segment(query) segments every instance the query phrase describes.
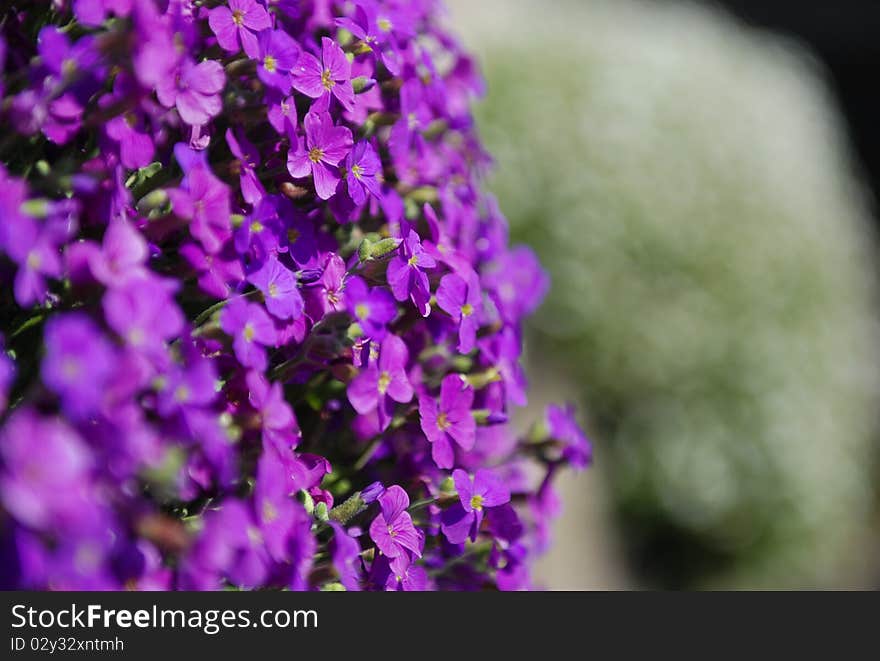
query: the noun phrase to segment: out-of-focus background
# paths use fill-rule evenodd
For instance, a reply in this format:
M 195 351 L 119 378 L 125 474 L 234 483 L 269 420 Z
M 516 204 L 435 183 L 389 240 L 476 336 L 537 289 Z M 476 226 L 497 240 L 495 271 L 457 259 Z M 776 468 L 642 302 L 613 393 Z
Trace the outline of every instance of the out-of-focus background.
M 551 589 L 654 587 L 701 588 L 879 587 L 880 581 L 880 429 L 877 424 L 880 365 L 876 185 L 880 178 L 880 96 L 875 79 L 880 53 L 880 3 L 848 1 L 831 3 L 731 0 L 726 6 L 667 0 L 450 0 L 450 21 L 479 59 L 488 83 L 488 96 L 477 110 L 483 138 L 498 164 L 491 184 L 511 225 L 512 238 L 532 245 L 553 277 L 552 292 L 533 320 L 527 341 L 533 409 L 561 396 L 575 396 L 596 447 L 594 467 L 561 481 L 564 513 L 556 525 L 557 544 L 540 564 L 538 579 Z

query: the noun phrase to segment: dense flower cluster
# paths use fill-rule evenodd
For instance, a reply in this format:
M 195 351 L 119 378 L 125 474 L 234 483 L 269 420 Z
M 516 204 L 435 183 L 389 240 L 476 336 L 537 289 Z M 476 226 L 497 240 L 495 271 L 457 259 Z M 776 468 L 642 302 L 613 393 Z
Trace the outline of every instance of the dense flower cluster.
M 4 339 L 0 360 L 0 551 L 3 585 L 42 589 L 188 589 L 249 588 L 332 589 L 527 588 L 529 560 L 546 545 L 547 522 L 557 506 L 550 481 L 561 465 L 587 466 L 591 450 L 570 409 L 554 407 L 521 439 L 507 422 L 510 407 L 525 404 L 520 324 L 546 293 L 548 279 L 528 248 L 509 248 L 505 221 L 479 182 L 488 160 L 475 135 L 469 104 L 483 85 L 472 61 L 439 25 L 435 0 L 228 0 L 57 0 L 13 5 L 2 17 L 2 135 L 0 139 L 0 317 Z

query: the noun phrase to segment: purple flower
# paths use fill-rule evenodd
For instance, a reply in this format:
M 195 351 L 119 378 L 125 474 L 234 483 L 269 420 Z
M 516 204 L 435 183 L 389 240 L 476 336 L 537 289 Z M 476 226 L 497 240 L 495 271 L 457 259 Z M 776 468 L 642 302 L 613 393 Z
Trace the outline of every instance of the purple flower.
M 502 255 L 482 273 L 482 284 L 494 294 L 495 300 L 503 319 L 509 323 L 516 323 L 538 307 L 549 289 L 549 277 L 540 265 L 533 251 L 525 246 L 517 246 Z
M 360 557 L 361 551 L 359 543 L 349 535 L 343 526 L 331 520 L 330 524 L 334 531 L 334 535 L 331 544 L 331 559 L 340 581 L 347 591 L 360 591 L 361 561 Z
M 264 435 L 274 435 L 283 436 L 287 441 L 289 447 L 295 445 L 300 432 L 293 412 L 285 399 L 281 384 L 277 382 L 269 383 L 259 372 L 249 371 L 246 377 L 249 401 L 259 415 Z
M 372 522 L 369 529 L 370 537 L 382 553 L 389 558 L 396 558 L 401 555 L 412 553 L 415 557 L 421 557 L 423 542 L 423 537 L 415 527 L 409 514 L 406 510 L 409 506 L 410 500 L 406 492 L 399 485 L 392 485 L 378 499 L 381 511 Z
M 319 107 L 322 111 L 328 109 L 330 96 L 336 97 L 347 111 L 354 108 L 354 93 L 351 82 L 351 66 L 342 49 L 333 40 L 323 36 L 321 60 L 309 53 L 303 53 L 293 73 L 293 85 L 296 90 L 310 97 L 321 100 Z
M 207 167 L 199 165 L 190 169 L 184 180 L 184 187 L 169 190 L 168 194 L 172 201 L 174 213 L 179 217 L 190 221 L 190 233 L 200 241 L 207 252 L 213 254 L 219 252 L 230 231 L 230 201 L 229 188 L 213 175 Z
M 356 205 L 362 205 L 366 201 L 368 193 L 378 198 L 382 196 L 381 187 L 376 177 L 382 174 L 382 164 L 372 145 L 366 141 L 356 143 L 346 159 L 346 179 L 349 195 Z
M 468 353 L 475 347 L 478 318 L 482 308 L 482 302 L 478 279 L 475 273 L 468 281 L 456 274 L 446 274 L 441 280 L 436 295 L 437 305 L 449 314 L 459 327 L 459 338 L 458 351 L 462 353 Z
M 576 420 L 574 406 L 569 404 L 565 406 L 549 405 L 546 410 L 546 418 L 549 429 L 549 434 L 551 438 L 561 443 L 563 447 L 562 452 L 562 458 L 572 465 L 580 469 L 586 468 L 592 461 L 592 445 Z
M 229 0 L 228 7 L 221 6 L 211 10 L 209 17 L 209 26 L 216 36 L 218 42 L 223 49 L 232 53 L 238 52 L 239 48 L 243 48 L 248 57 L 255 58 L 259 55 L 258 35 L 261 31 L 270 29 L 272 25 L 271 19 L 265 8 L 255 0 Z
M 300 57 L 300 48 L 296 41 L 285 32 L 281 30 L 267 30 L 260 33 L 258 43 L 258 63 L 257 74 L 260 80 L 266 85 L 272 87 L 285 94 L 289 92 L 291 87 L 291 78 L 290 73 Z
M 270 255 L 263 264 L 260 269 L 248 276 L 248 281 L 255 286 L 263 293 L 266 307 L 271 314 L 280 319 L 297 319 L 303 314 L 303 300 L 299 290 L 296 275 L 288 269 L 274 256 Z
M 266 192 L 262 184 L 256 174 L 255 169 L 260 163 L 259 152 L 240 132 L 227 129 L 226 134 L 226 140 L 231 152 L 238 160 L 236 165 L 239 171 L 240 185 L 243 199 L 249 204 L 256 204 L 265 196 Z
M 60 396 L 65 413 L 76 419 L 87 418 L 98 411 L 104 396 L 104 387 L 114 368 L 115 358 L 113 349 L 94 322 L 83 313 L 73 312 L 50 319 L 46 325 L 44 340 L 46 347 L 46 355 L 42 365 L 42 377 L 45 384 Z
M 26 408 L 14 412 L 7 423 L 0 430 L 0 450 L 6 469 L 0 477 L 0 497 L 6 510 L 23 523 L 37 529 L 48 530 L 70 530 L 96 513 L 97 509 L 88 497 L 89 475 L 94 463 L 94 458 L 88 447 L 73 429 L 60 420 L 42 418 L 31 409 Z
M 125 220 L 115 220 L 109 224 L 104 235 L 101 248 L 90 251 L 88 258 L 89 268 L 95 279 L 107 286 L 117 286 L 132 278 L 144 277 L 147 273 L 143 266 L 147 256 L 147 244 L 140 232 Z
M 266 353 L 264 347 L 275 345 L 277 337 L 277 331 L 270 317 L 261 306 L 249 303 L 242 298 L 233 298 L 223 309 L 220 316 L 220 324 L 222 329 L 233 338 L 233 348 L 236 356 L 243 366 L 252 368 L 262 371 L 266 366 Z
M 358 2 L 356 6 L 354 18 L 346 17 L 336 19 L 336 25 L 346 29 L 363 42 L 364 46 L 371 51 L 378 50 L 383 63 L 392 75 L 399 75 L 400 59 L 391 35 L 392 30 L 399 29 L 400 24 L 392 19 L 387 13 L 379 14 L 376 5 Z M 383 7 L 383 11 L 387 9 Z
M 46 277 L 59 278 L 62 272 L 62 264 L 57 246 L 60 238 L 54 228 L 49 224 L 40 225 L 28 217 L 21 216 L 17 219 L 5 218 L 3 222 L 11 224 L 6 231 L 6 251 L 19 267 L 15 277 L 14 288 L 15 298 L 19 305 L 26 306 L 36 302 L 43 302 L 47 293 Z
M 473 389 L 457 374 L 448 374 L 442 381 L 439 402 L 427 393 L 419 395 L 419 410 L 421 427 L 432 447 L 432 457 L 439 468 L 452 468 L 454 461 L 453 440 L 463 451 L 470 451 L 474 446 L 475 440 L 476 424 L 471 412 L 474 395 Z
M 108 291 L 103 300 L 104 313 L 108 324 L 131 348 L 155 356 L 164 356 L 165 342 L 177 337 L 183 329 L 184 319 L 172 296 L 173 290 L 169 284 L 152 275 L 145 277 L 126 280 Z
M 156 90 L 160 102 L 168 108 L 176 107 L 181 118 L 186 123 L 193 126 L 205 125 L 222 110 L 222 101 L 220 95 L 226 82 L 224 69 L 218 61 L 205 60 L 197 64 L 185 57 L 175 75 L 160 78 L 157 82 Z
M 216 398 L 216 383 L 217 375 L 212 362 L 202 357 L 190 361 L 185 367 L 175 369 L 160 391 L 158 401 L 158 412 L 165 417 L 175 411 L 193 407 L 204 406 Z
M 397 315 L 397 307 L 393 298 L 386 289 L 379 287 L 369 288 L 365 281 L 356 275 L 347 279 L 346 288 L 346 299 L 348 311 L 357 321 L 366 337 L 379 341 L 385 337 L 387 324 L 391 322 Z
M 306 290 L 309 303 L 309 311 L 312 318 L 318 319 L 331 312 L 345 310 L 346 302 L 344 291 L 348 280 L 346 267 L 344 261 L 336 253 L 330 253 L 326 258 L 320 278 L 314 284 Z
M 329 113 L 318 114 L 311 112 L 304 118 L 305 143 L 297 142 L 297 149 L 289 154 L 287 165 L 290 174 L 295 178 L 303 178 L 312 173 L 316 192 L 321 199 L 326 200 L 334 195 L 340 178 L 337 166 L 346 156 L 352 144 L 352 135 L 350 130 L 344 127 L 334 125 Z
M 230 247 L 216 254 L 209 254 L 195 243 L 187 243 L 180 247 L 180 254 L 197 273 L 199 287 L 208 294 L 220 299 L 228 298 L 232 286 L 236 286 L 244 279 L 244 275 L 240 260 Z
M 348 399 L 356 411 L 363 415 L 378 410 L 381 429 L 385 429 L 390 422 L 395 402 L 404 403 L 411 401 L 414 393 L 406 372 L 406 365 L 409 354 L 405 343 L 395 335 L 388 335 L 381 343 L 378 360 L 373 360 L 349 385 L 347 391 Z
M 387 276 L 389 284 L 396 299 L 400 301 L 411 300 L 421 315 L 427 317 L 430 313 L 430 291 L 427 276 L 423 269 L 432 269 L 436 267 L 436 261 L 423 250 L 418 234 L 411 229 L 407 236 L 400 246 L 398 254 L 388 262 Z
M 477 470 L 472 479 L 464 470 L 456 469 L 453 473 L 453 478 L 460 501 L 443 512 L 441 527 L 442 532 L 452 544 L 461 544 L 470 536 L 471 541 L 475 541 L 484 516 L 484 509 L 504 505 L 510 501 L 510 493 L 508 488 L 500 477 L 491 471 L 484 469 Z

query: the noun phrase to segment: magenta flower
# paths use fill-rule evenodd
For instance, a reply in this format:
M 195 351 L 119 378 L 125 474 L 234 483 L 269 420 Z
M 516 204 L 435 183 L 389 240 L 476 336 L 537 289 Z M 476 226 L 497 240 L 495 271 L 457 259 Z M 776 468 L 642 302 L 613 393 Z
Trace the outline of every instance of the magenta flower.
M 486 469 L 478 469 L 472 479 L 464 470 L 456 469 L 453 473 L 453 478 L 460 501 L 443 512 L 441 530 L 451 544 L 461 544 L 470 536 L 471 541 L 475 541 L 483 518 L 485 509 L 500 506 L 510 501 L 509 489 L 498 475 Z
M 562 458 L 578 469 L 585 469 L 592 461 L 592 447 L 590 441 L 577 422 L 575 416 L 575 409 L 573 405 L 569 404 L 565 406 L 547 405 L 546 416 L 550 437 L 562 444 Z
M 89 448 L 76 432 L 61 420 L 41 417 L 30 408 L 24 408 L 13 413 L 0 432 L 0 450 L 6 469 L 0 477 L 0 495 L 4 508 L 19 520 L 38 529 L 73 529 L 97 513 L 87 494 L 88 476 L 94 460 Z
M 190 221 L 190 232 L 203 246 L 208 253 L 218 253 L 230 233 L 230 195 L 229 188 L 212 174 L 206 166 L 198 165 L 189 170 L 181 188 L 167 190 L 172 203 L 174 213 L 179 217 Z
M 197 273 L 199 287 L 205 292 L 217 298 L 223 299 L 228 297 L 232 287 L 237 285 L 245 278 L 240 259 L 230 247 L 216 254 L 207 253 L 198 245 L 194 243 L 187 243 L 180 247 L 180 254 Z
M 74 312 L 50 319 L 46 325 L 45 335 L 46 355 L 42 365 L 43 382 L 60 397 L 65 413 L 77 419 L 87 418 L 98 411 L 103 400 L 106 382 L 114 370 L 115 360 L 114 351 L 94 322 L 83 313 Z
M 385 337 L 387 324 L 391 322 L 397 315 L 397 306 L 392 296 L 384 289 L 379 287 L 369 288 L 365 281 L 356 275 L 347 279 L 346 288 L 346 299 L 348 311 L 357 321 L 366 337 L 379 341 Z
M 401 244 L 397 255 L 389 261 L 387 273 L 388 281 L 395 298 L 399 301 L 411 300 L 421 315 L 427 317 L 430 313 L 430 292 L 427 275 L 423 270 L 436 268 L 436 261 L 423 249 L 418 234 L 411 229 L 407 236 Z
M 405 403 L 411 401 L 414 393 L 406 372 L 406 366 L 409 354 L 405 343 L 395 335 L 387 335 L 380 347 L 378 360 L 373 360 L 348 386 L 347 392 L 349 401 L 357 412 L 362 415 L 378 411 L 380 426 L 383 430 L 389 424 L 393 413 L 394 402 Z
M 261 371 L 265 369 L 267 357 L 264 347 L 276 345 L 277 331 L 270 317 L 261 306 L 249 303 L 242 298 L 233 298 L 223 309 L 220 316 L 220 324 L 222 329 L 233 338 L 233 346 L 234 352 L 239 361 L 246 367 L 250 367 Z
M 256 174 L 255 170 L 260 164 L 259 152 L 243 135 L 240 131 L 234 131 L 227 129 L 225 137 L 230 150 L 238 161 L 237 165 L 239 172 L 240 186 L 243 199 L 249 204 L 253 205 L 259 202 L 266 194 L 265 189 Z
M 242 47 L 248 57 L 255 58 L 259 55 L 258 35 L 261 31 L 270 29 L 272 25 L 271 19 L 265 8 L 255 0 L 229 0 L 228 7 L 224 6 L 217 7 L 209 13 L 209 25 L 221 47 L 228 52 L 235 53 Z
M 382 196 L 380 183 L 377 179 L 377 175 L 382 175 L 382 164 L 372 145 L 366 141 L 356 143 L 346 159 L 346 179 L 349 195 L 356 205 L 362 205 L 366 201 L 368 193 L 378 198 Z
M 280 319 L 296 319 L 302 315 L 304 303 L 298 287 L 297 278 L 295 274 L 284 266 L 275 256 L 269 255 L 260 269 L 248 276 L 248 281 L 255 286 L 263 293 L 266 307 L 271 314 Z
M 152 274 L 147 277 L 126 280 L 118 286 L 110 288 L 104 297 L 103 306 L 105 317 L 109 326 L 133 349 L 158 357 L 164 356 L 165 342 L 177 336 L 183 328 L 184 322 L 183 316 L 173 300 L 173 288 Z
M 476 424 L 471 411 L 475 391 L 457 374 L 448 374 L 442 381 L 439 402 L 428 394 L 419 394 L 419 410 L 421 427 L 432 447 L 432 457 L 439 468 L 449 469 L 454 465 L 454 453 L 453 442 L 465 451 L 471 450 L 475 443 Z
M 289 93 L 291 86 L 291 72 L 300 57 L 300 48 L 296 41 L 285 32 L 281 30 L 267 30 L 260 33 L 258 43 L 258 61 L 257 74 L 260 80 L 266 85 L 276 89 L 284 94 Z
M 47 293 L 46 277 L 57 278 L 62 275 L 62 263 L 57 245 L 60 238 L 55 228 L 48 224 L 39 225 L 36 221 L 20 215 L 15 221 L 15 227 L 8 227 L 4 248 L 9 255 L 19 266 L 14 283 L 15 298 L 19 305 L 27 306 L 35 302 L 43 302 Z M 12 222 L 14 218 L 4 218 L 3 223 Z
M 287 436 L 294 444 L 299 434 L 299 428 L 294 414 L 286 400 L 280 383 L 276 382 L 269 383 L 261 373 L 252 370 L 247 373 L 246 380 L 249 401 L 259 415 L 264 435 L 269 434 L 277 434 Z
M 307 96 L 320 100 L 313 111 L 319 110 L 324 111 L 328 109 L 331 95 L 337 98 L 346 110 L 354 110 L 354 93 L 351 82 L 351 65 L 339 45 L 327 37 L 322 37 L 321 60 L 309 53 L 304 52 L 293 72 L 293 88 Z
M 176 75 L 163 77 L 157 81 L 156 91 L 160 102 L 168 108 L 176 107 L 183 121 L 192 126 L 205 125 L 222 110 L 222 101 L 220 95 L 226 82 L 224 69 L 220 63 L 212 60 L 205 60 L 197 64 L 186 57 L 180 64 Z
M 309 112 L 304 119 L 305 143 L 297 142 L 297 149 L 291 151 L 288 157 L 287 167 L 292 177 L 303 178 L 312 174 L 317 195 L 325 201 L 334 195 L 340 178 L 337 166 L 347 156 L 352 144 L 352 134 L 348 128 L 334 125 L 331 116 L 325 113 L 319 114 Z
M 326 256 L 320 278 L 316 280 L 312 286 L 306 289 L 309 313 L 312 318 L 319 319 L 332 312 L 344 310 L 346 306 L 345 291 L 348 279 L 345 263 L 339 255 L 332 253 Z
M 147 272 L 144 266 L 147 256 L 147 244 L 140 232 L 126 220 L 117 220 L 110 223 L 104 234 L 101 248 L 92 243 L 79 244 L 87 246 L 89 268 L 94 278 L 103 284 L 109 286 L 119 285 L 131 278 L 144 277 Z
M 361 549 L 357 540 L 351 537 L 342 525 L 331 520 L 330 524 L 333 529 L 334 534 L 331 545 L 331 559 L 340 581 L 347 591 L 360 591 L 361 557 Z
M 458 351 L 462 353 L 469 353 L 475 346 L 479 315 L 482 309 L 482 301 L 478 278 L 474 273 L 468 281 L 456 274 L 447 274 L 441 280 L 436 295 L 437 305 L 450 315 L 459 328 L 459 336 Z
M 378 499 L 381 511 L 371 523 L 369 531 L 370 537 L 382 553 L 389 558 L 396 558 L 401 555 L 411 553 L 417 557 L 421 557 L 423 538 L 412 522 L 412 518 L 406 510 L 409 506 L 410 502 L 408 495 L 400 486 L 392 485 Z

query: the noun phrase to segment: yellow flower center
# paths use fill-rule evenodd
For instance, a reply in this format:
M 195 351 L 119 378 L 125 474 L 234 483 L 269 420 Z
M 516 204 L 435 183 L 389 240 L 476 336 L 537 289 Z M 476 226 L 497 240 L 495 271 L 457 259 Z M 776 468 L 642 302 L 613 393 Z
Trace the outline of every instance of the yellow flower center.
M 269 296 L 272 298 L 276 298 L 278 294 L 278 288 L 277 284 L 273 282 L 269 284 L 268 289 Z
M 472 305 L 466 302 L 461 308 L 461 313 L 463 317 L 468 317 L 473 314 L 474 310 Z
M 483 507 L 483 497 L 480 495 L 473 495 L 470 500 L 470 504 L 473 510 L 481 511 Z
M 144 333 L 142 329 L 138 327 L 134 327 L 129 331 L 128 335 L 128 339 L 129 343 L 133 346 L 139 346 L 143 342 L 144 338 Z
M 315 147 L 309 151 L 308 158 L 313 162 L 318 163 L 322 158 L 324 154 L 323 150 L 319 148 Z
M 331 71 L 329 69 L 325 69 L 322 73 L 321 79 L 322 85 L 326 90 L 330 91 L 336 84 L 332 77 Z
M 259 233 L 263 231 L 264 227 L 262 223 L 257 220 L 253 220 L 250 225 L 250 231 L 254 233 Z
M 176 402 L 183 403 L 189 400 L 190 396 L 190 391 L 188 387 L 184 385 L 180 385 L 175 389 L 174 396 Z
M 264 59 L 263 67 L 270 73 L 274 73 L 277 69 L 277 61 L 275 57 L 271 55 L 266 55 Z
M 243 13 L 240 9 L 235 9 L 232 14 L 232 19 L 236 26 L 242 27 L 243 23 Z
M 409 258 L 408 262 L 407 262 L 409 266 L 414 267 L 417 265 L 417 257 L 418 256 L 414 255 L 413 256 Z
M 391 376 L 387 371 L 383 371 L 380 376 L 378 382 L 378 389 L 381 394 L 385 394 L 390 384 L 391 380 Z
M 248 526 L 247 533 L 248 537 L 252 544 L 257 545 L 263 545 L 263 537 L 259 529 L 253 526 Z
M 67 379 L 73 379 L 78 377 L 80 370 L 78 362 L 75 359 L 67 357 L 62 364 L 62 372 Z
M 445 412 L 442 412 L 438 415 L 436 423 L 437 427 L 440 431 L 444 431 L 449 428 L 451 424 Z
M 394 28 L 392 23 L 389 18 L 382 17 L 377 20 L 377 27 L 384 32 L 389 32 Z
M 397 532 L 395 530 L 392 525 L 388 525 L 387 530 L 388 528 L 388 532 L 391 537 L 395 537 L 397 536 Z
M 356 179 L 360 179 L 362 175 L 363 172 L 363 168 L 359 165 L 356 164 L 352 166 L 351 170 L 350 170 L 352 175 L 353 174 Z
M 255 331 L 251 323 L 247 323 L 244 328 L 243 335 L 246 341 L 251 342 L 255 335 Z
M 411 130 L 415 130 L 419 126 L 419 122 L 418 118 L 416 114 L 411 112 L 407 117 L 408 128 Z
M 363 320 L 368 318 L 369 314 L 369 308 L 365 303 L 360 303 L 355 306 L 355 314 L 357 318 Z
M 40 266 L 42 261 L 40 257 L 37 253 L 32 251 L 28 254 L 27 259 L 27 266 L 31 269 L 38 269 Z
M 267 500 L 263 502 L 262 513 L 262 517 L 264 522 L 269 523 L 273 522 L 278 517 L 278 513 L 270 501 Z

